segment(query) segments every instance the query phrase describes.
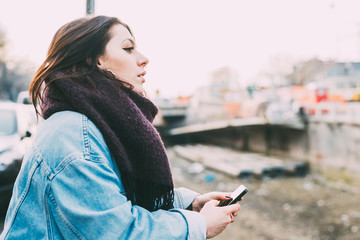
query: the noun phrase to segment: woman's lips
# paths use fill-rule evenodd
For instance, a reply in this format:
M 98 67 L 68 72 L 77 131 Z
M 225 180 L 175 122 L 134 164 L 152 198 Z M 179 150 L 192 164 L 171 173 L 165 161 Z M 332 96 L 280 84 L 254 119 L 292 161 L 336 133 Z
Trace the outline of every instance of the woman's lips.
M 145 81 L 144 75 L 146 74 L 146 71 L 145 71 L 137 76 L 141 79 L 142 83 L 146 82 Z

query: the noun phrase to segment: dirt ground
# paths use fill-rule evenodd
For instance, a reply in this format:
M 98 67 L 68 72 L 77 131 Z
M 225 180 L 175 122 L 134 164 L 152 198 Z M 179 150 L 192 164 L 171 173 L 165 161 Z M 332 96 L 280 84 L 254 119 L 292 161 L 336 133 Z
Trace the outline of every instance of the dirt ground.
M 245 184 L 249 191 L 241 203 L 242 208 L 235 220 L 223 233 L 214 239 L 219 240 L 238 240 L 242 239 L 253 240 L 306 240 L 310 239 L 327 240 L 360 240 L 360 179 L 340 171 L 325 171 L 321 172 L 313 170 L 305 177 L 299 178 L 251 179 L 246 181 L 236 178 L 228 177 L 220 173 L 207 170 L 194 170 L 194 164 L 180 158 L 169 147 L 168 152 L 174 176 L 176 187 L 184 186 L 204 194 L 210 191 L 232 191 L 240 184 Z

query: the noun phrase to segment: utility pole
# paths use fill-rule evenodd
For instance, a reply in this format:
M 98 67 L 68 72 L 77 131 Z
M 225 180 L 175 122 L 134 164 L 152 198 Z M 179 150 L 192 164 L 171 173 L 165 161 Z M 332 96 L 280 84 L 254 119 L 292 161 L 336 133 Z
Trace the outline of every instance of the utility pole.
M 358 53 L 357 60 L 360 61 L 360 21 L 358 24 L 357 42 Z
M 86 14 L 87 16 L 95 14 L 94 13 L 94 8 L 95 0 L 87 0 L 86 3 Z

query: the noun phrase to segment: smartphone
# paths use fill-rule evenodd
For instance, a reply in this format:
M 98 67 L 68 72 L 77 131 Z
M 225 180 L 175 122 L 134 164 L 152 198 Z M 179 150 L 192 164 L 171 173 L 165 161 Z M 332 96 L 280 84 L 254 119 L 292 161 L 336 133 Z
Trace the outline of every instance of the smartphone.
M 233 204 L 241 200 L 241 199 L 248 191 L 248 189 L 243 185 L 241 185 L 229 196 L 233 199 L 226 200 L 220 203 L 219 206 L 225 206 Z

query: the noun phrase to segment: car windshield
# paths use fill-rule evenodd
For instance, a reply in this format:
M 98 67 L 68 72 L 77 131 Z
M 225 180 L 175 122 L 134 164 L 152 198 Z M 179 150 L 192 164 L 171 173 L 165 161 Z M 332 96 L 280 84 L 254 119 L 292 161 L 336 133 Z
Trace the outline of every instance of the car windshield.
M 11 110 L 0 110 L 0 136 L 9 135 L 10 135 L 14 134 L 17 130 L 17 126 L 16 115 L 15 111 Z

